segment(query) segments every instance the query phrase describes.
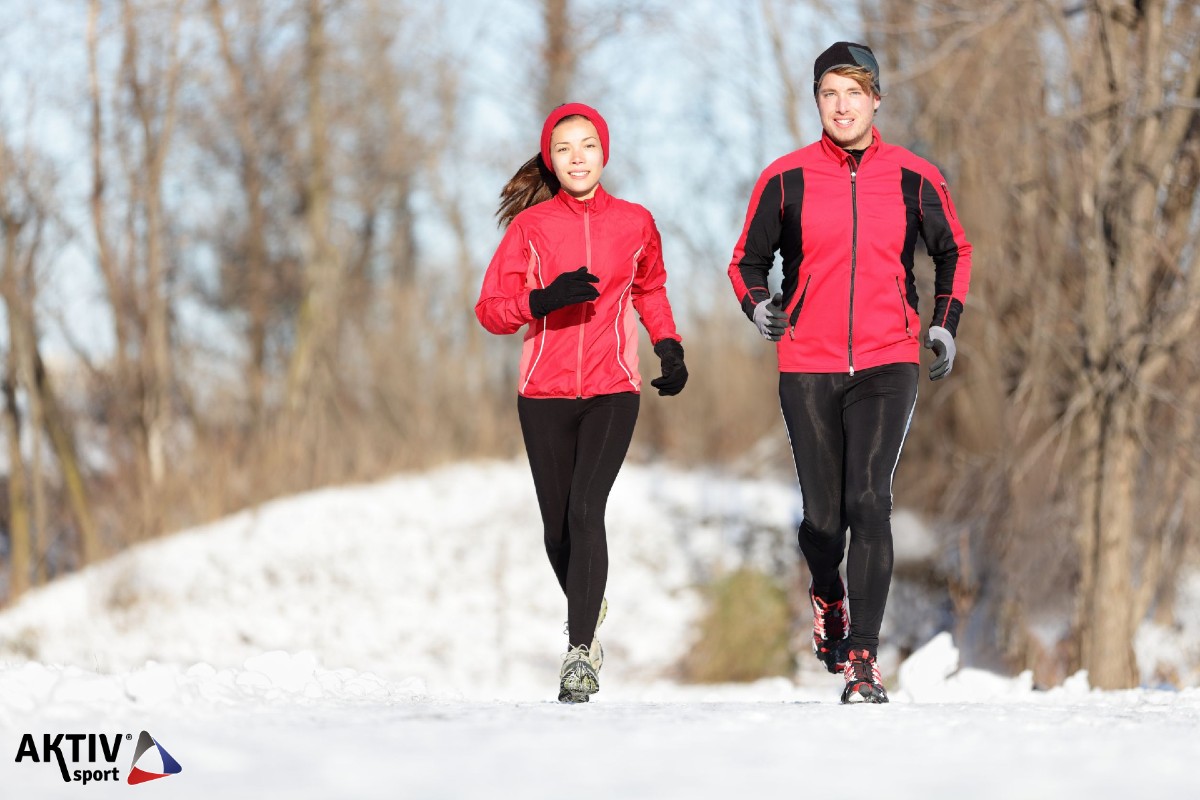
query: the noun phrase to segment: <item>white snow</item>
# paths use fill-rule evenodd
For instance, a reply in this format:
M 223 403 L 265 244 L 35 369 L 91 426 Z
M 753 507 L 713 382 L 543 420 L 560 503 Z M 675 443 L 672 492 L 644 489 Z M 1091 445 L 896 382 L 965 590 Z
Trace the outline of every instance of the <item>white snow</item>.
M 801 507 L 793 485 L 626 465 L 607 509 L 611 566 L 602 691 L 585 707 L 553 703 L 566 606 L 545 560 L 529 468 L 520 462 L 459 465 L 371 485 L 326 490 L 276 502 L 132 550 L 26 596 L 0 619 L 0 791 L 5 798 L 104 797 L 140 792 L 174 798 L 261 798 L 656 797 L 722 798 L 838 792 L 847 796 L 949 798 L 1191 796 L 1200 716 L 1200 689 L 1094 692 L 1082 672 L 1051 691 L 1034 691 L 1029 673 L 1010 678 L 960 666 L 959 653 L 947 632 L 936 635 L 903 663 L 883 666 L 894 702 L 882 707 L 840 707 L 840 680 L 804 663 L 795 677 L 742 685 L 692 686 L 675 683 L 671 669 L 686 649 L 702 604 L 695 583 L 729 568 L 795 558 L 792 532 Z M 114 764 L 79 761 L 79 768 L 120 768 L 121 783 L 66 784 L 54 763 L 14 762 L 26 732 L 41 746 L 44 734 L 129 733 Z M 182 773 L 134 787 L 124 784 L 141 730 L 147 730 L 183 767 Z M 1144 629 L 1175 652 L 1194 653 L 1199 636 L 1183 628 L 1172 632 Z M 908 551 L 930 548 L 914 518 L 903 527 L 916 529 Z M 143 770 L 163 765 L 153 750 L 138 762 Z

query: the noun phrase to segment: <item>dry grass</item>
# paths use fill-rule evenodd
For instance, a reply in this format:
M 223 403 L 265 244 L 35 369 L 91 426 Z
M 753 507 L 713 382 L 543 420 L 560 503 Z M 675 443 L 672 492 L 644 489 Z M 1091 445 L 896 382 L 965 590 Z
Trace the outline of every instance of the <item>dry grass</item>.
M 795 670 L 795 657 L 790 648 L 792 623 L 790 607 L 785 589 L 771 576 L 749 569 L 741 569 L 719 579 L 707 589 L 708 609 L 698 628 L 698 638 L 682 663 L 683 679 L 697 683 L 746 682 L 772 676 L 790 676 Z

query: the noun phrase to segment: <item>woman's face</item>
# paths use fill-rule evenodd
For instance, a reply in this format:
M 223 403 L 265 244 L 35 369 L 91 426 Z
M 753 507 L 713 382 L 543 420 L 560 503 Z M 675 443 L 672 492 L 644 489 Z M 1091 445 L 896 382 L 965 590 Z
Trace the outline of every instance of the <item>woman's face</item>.
M 554 172 L 563 190 L 579 201 L 593 198 L 603 169 L 603 152 L 596 128 L 592 122 L 583 117 L 573 117 L 560 122 L 552 132 L 550 150 Z

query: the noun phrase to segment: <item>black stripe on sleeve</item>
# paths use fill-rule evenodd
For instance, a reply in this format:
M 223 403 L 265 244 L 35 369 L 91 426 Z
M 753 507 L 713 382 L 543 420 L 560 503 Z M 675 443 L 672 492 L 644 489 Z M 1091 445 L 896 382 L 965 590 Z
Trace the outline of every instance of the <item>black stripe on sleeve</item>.
M 781 287 L 785 306 L 790 305 L 799 283 L 800 266 L 803 260 L 803 234 L 802 217 L 805 187 L 804 182 L 804 173 L 802 169 L 791 169 L 781 175 L 783 194 L 783 205 L 781 221 L 780 252 L 782 260 L 783 279 Z
M 749 294 L 742 299 L 742 310 L 753 320 L 753 310 L 757 303 L 769 298 L 768 275 L 774 261 L 779 244 L 781 225 L 780 209 L 782 201 L 782 182 L 780 176 L 773 176 L 763 187 L 752 218 L 748 226 L 743 247 L 743 255 L 737 266 Z
M 962 303 L 952 300 L 955 274 L 958 259 L 959 247 L 947 218 L 946 210 L 934 184 L 927 179 L 922 181 L 920 193 L 922 216 L 921 234 L 935 267 L 935 307 L 931 325 L 941 325 L 954 336 Z
M 918 311 L 918 294 L 916 285 L 914 253 L 917 239 L 920 234 L 922 220 L 921 197 L 922 178 L 920 174 L 909 169 L 901 168 L 901 186 L 906 218 L 904 245 L 901 254 L 901 262 L 905 270 L 905 299 L 914 312 Z

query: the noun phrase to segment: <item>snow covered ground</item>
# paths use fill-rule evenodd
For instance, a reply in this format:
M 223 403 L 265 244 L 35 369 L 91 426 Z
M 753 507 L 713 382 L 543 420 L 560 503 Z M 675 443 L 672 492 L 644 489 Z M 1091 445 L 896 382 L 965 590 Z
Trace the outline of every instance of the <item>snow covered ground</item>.
M 5 798 L 112 797 L 138 792 L 173 798 L 372 798 L 727 797 L 840 792 L 884 797 L 1097 798 L 1196 793 L 1189 773 L 1200 751 L 1200 688 L 1099 693 L 1080 674 L 1051 691 L 1034 691 L 1028 674 L 1010 678 L 962 667 L 950 636 L 941 634 L 889 673 L 893 704 L 871 708 L 838 706 L 839 678 L 805 668 L 794 681 L 778 679 L 740 686 L 684 686 L 670 679 L 702 604 L 693 584 L 712 571 L 789 556 L 789 531 L 799 510 L 794 487 L 632 466 L 624 469 L 609 506 L 611 572 L 602 692 L 586 707 L 553 703 L 565 607 L 541 550 L 536 506 L 526 465 L 518 462 L 462 465 L 373 485 L 327 490 L 281 501 L 135 549 L 32 594 L 0 617 L 0 791 Z M 64 783 L 52 745 L 59 734 L 100 734 L 121 747 L 112 762 L 58 739 L 69 777 L 76 770 L 119 770 L 119 782 Z M 180 773 L 133 787 L 125 783 L 143 729 L 183 767 Z M 138 769 L 163 772 L 163 760 L 155 748 L 137 758 Z

